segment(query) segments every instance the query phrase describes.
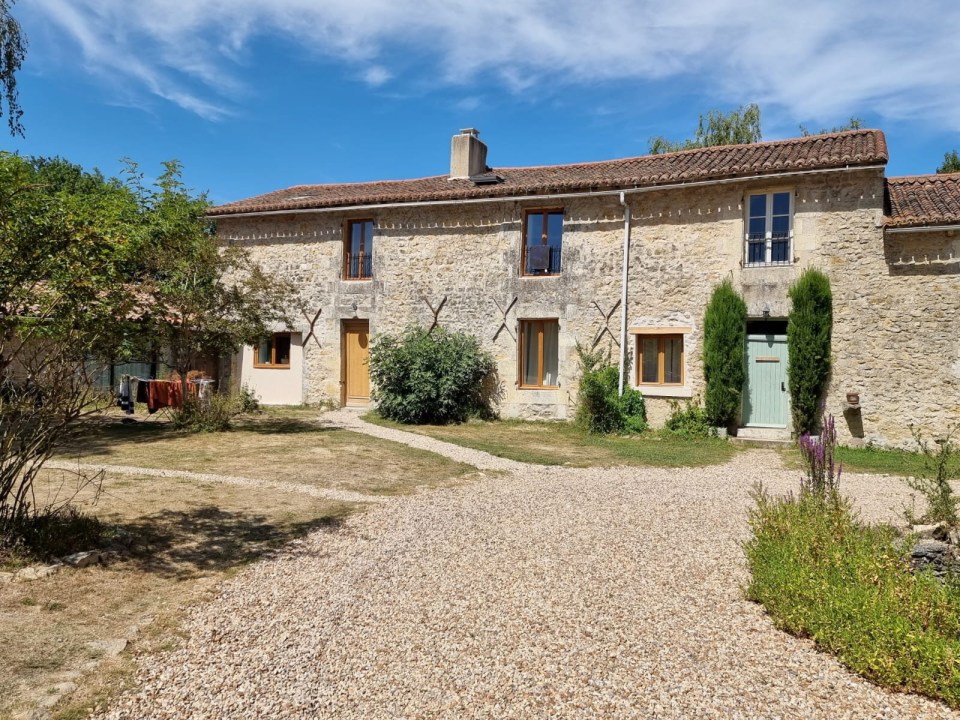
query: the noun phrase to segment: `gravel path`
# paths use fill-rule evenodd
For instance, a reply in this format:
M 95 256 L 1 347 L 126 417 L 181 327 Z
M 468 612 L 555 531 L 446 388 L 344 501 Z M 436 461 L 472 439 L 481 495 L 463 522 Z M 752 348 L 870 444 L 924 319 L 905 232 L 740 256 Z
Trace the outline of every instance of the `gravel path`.
M 385 497 L 362 494 L 350 491 L 322 488 L 300 483 L 263 480 L 234 476 L 167 469 L 148 468 L 133 466 L 114 465 L 95 463 L 82 463 L 50 460 L 44 464 L 45 469 L 98 472 L 102 470 L 107 473 L 125 475 L 187 479 L 202 482 L 209 482 L 251 487 L 268 488 L 296 494 L 301 494 L 334 501 L 380 503 L 385 502 Z
M 798 472 L 781 470 L 775 454 L 758 451 L 740 454 L 728 465 L 698 469 L 573 469 L 524 466 L 505 476 L 483 478 L 467 486 L 396 498 L 349 520 L 341 532 L 317 532 L 226 582 L 218 599 L 191 610 L 184 647 L 168 654 L 141 658 L 138 685 L 101 717 L 126 718 L 960 718 L 941 705 L 917 697 L 887 693 L 848 673 L 831 657 L 775 629 L 760 608 L 741 598 L 747 577 L 739 542 L 747 538 L 745 516 L 752 484 L 761 479 L 775 492 L 796 488 Z M 900 480 L 875 476 L 849 476 L 844 483 L 867 519 L 892 518 L 907 496 Z M 469 463 L 475 452 L 440 448 Z
M 530 466 L 520 462 L 494 456 L 485 452 L 464 447 L 407 431 L 389 428 L 369 423 L 361 419 L 356 410 L 339 410 L 325 413 L 322 417 L 321 422 L 383 439 L 401 443 L 419 449 L 426 450 L 475 467 L 481 470 L 492 470 L 518 473 L 526 471 Z

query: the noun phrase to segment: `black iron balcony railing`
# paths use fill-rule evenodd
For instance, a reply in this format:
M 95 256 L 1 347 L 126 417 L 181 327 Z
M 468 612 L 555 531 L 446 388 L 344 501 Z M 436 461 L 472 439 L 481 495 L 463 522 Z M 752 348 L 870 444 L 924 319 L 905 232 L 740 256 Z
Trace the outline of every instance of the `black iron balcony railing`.
M 364 254 L 348 254 L 346 258 L 345 271 L 345 277 L 348 279 L 368 279 L 372 277 L 372 257 L 370 253 Z
M 746 265 L 787 265 L 792 262 L 791 253 L 791 243 L 790 232 L 784 233 L 772 233 L 770 239 L 764 234 L 749 234 L 746 242 Z

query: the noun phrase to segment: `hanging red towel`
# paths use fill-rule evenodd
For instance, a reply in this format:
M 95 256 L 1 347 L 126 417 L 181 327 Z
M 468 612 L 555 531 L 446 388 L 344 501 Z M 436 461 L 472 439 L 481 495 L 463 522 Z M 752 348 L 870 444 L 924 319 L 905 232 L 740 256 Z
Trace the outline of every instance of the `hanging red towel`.
M 183 406 L 183 398 L 182 389 L 179 381 L 175 382 L 156 380 L 150 382 L 148 404 L 148 409 L 154 411 L 159 408 L 168 407 L 178 408 Z

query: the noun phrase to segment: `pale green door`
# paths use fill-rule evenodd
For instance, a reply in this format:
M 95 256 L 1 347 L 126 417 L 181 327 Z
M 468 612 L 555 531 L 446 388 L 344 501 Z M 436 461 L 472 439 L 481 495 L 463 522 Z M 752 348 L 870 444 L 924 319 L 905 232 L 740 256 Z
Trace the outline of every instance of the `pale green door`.
M 747 338 L 746 358 L 747 362 L 747 380 L 743 395 L 743 425 L 749 427 L 787 427 L 789 415 L 786 368 L 787 360 L 787 349 L 786 336 L 770 334 L 749 334 Z

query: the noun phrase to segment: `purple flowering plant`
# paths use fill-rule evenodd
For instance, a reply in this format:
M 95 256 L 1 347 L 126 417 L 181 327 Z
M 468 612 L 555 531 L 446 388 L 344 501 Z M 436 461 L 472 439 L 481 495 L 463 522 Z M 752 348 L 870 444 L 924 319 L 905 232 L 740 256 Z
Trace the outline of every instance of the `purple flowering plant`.
M 836 432 L 834 416 L 824 414 L 821 423 L 822 431 L 819 437 L 804 433 L 798 441 L 807 476 L 801 480 L 801 492 L 822 495 L 838 492 L 842 468 L 842 464 L 835 464 Z

